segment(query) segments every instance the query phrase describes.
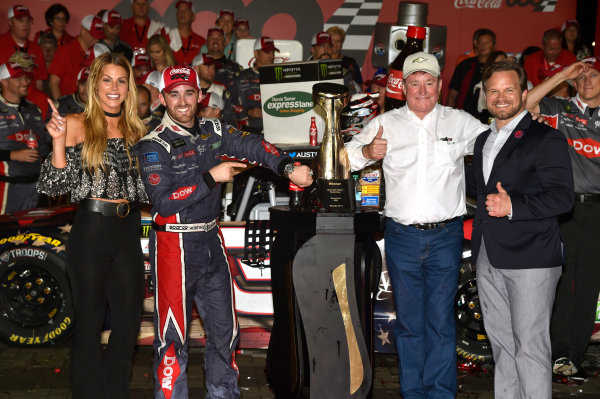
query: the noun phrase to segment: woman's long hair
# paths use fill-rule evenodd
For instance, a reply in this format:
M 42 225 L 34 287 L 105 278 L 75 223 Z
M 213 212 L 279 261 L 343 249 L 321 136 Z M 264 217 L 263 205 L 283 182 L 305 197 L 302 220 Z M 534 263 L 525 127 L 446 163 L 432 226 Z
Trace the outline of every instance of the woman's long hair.
M 128 90 L 121 107 L 122 114 L 118 124 L 118 127 L 124 138 L 131 166 L 132 159 L 128 149 L 144 135 L 146 130 L 144 125 L 137 114 L 138 102 L 136 86 L 131 66 L 123 55 L 116 53 L 106 53 L 95 59 L 90 67 L 87 90 L 88 98 L 85 110 L 83 114 L 84 139 L 82 153 L 83 166 L 94 174 L 101 168 L 105 171 L 105 151 L 107 143 L 107 121 L 99 98 L 97 89 L 104 67 L 111 64 L 121 67 L 127 72 L 128 84 Z
M 173 53 L 167 40 L 165 37 L 159 34 L 155 34 L 149 38 L 146 48 L 146 53 L 150 58 L 150 47 L 153 45 L 157 45 L 164 51 L 165 55 L 165 63 L 164 68 L 175 65 L 175 59 Z

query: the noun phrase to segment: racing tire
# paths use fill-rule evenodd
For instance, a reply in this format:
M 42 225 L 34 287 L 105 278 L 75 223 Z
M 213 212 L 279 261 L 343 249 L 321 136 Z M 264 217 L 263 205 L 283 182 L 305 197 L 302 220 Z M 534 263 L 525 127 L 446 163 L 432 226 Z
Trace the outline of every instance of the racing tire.
M 74 313 L 70 285 L 68 278 L 64 259 L 45 247 L 23 246 L 10 246 L 2 249 L 0 256 L 0 339 L 10 345 L 27 347 L 53 345 L 68 337 L 72 331 L 74 320 Z
M 476 364 L 489 364 L 493 363 L 492 350 L 484 328 L 482 313 L 477 290 L 475 268 L 471 263 L 471 258 L 465 258 L 462 263 L 460 273 L 455 305 L 456 331 L 456 347 L 458 359 Z

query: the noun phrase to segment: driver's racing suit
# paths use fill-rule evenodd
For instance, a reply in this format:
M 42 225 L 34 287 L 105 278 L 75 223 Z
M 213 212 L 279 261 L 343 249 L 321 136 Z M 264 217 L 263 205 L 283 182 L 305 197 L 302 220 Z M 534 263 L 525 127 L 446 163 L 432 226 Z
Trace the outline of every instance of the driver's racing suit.
M 223 125 L 219 120 L 196 119 L 196 127 L 187 129 L 175 123 L 166 112 L 160 125 L 135 145 L 134 150 L 140 159 L 141 174 L 152 205 L 153 231 L 150 238 L 150 256 L 155 293 L 155 325 L 154 357 L 155 398 L 187 398 L 188 393 L 186 371 L 188 359 L 187 348 L 193 301 L 196 305 L 207 333 L 205 360 L 207 398 L 239 398 L 237 382 L 239 373 L 235 362 L 234 351 L 238 338 L 238 326 L 234 307 L 231 277 L 222 238 L 217 222 L 220 209 L 221 185 L 215 182 L 208 171 L 219 163 L 222 155 L 264 164 L 281 174 L 286 164 L 292 161 L 289 156 L 280 154 L 278 149 L 258 136 Z

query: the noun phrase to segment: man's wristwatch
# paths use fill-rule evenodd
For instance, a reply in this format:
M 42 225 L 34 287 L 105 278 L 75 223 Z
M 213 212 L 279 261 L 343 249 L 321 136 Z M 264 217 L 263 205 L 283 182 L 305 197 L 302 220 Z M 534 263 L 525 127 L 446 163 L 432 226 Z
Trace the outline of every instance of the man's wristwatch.
M 290 174 L 294 172 L 295 166 L 293 162 L 289 162 L 291 163 L 286 164 L 283 171 L 285 176 L 288 177 L 289 177 Z

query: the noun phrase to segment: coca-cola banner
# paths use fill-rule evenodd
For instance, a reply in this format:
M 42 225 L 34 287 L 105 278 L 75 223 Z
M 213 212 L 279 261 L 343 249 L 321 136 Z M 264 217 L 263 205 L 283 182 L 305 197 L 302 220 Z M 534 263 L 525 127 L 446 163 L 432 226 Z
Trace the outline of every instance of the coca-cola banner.
M 396 24 L 399 0 L 303 0 L 299 1 L 265 0 L 222 0 L 218 2 L 209 2 L 202 0 L 192 0 L 196 15 L 192 28 L 204 37 L 209 27 L 214 25 L 219 10 L 225 8 L 233 10 L 236 16 L 247 18 L 250 22 L 251 34 L 255 36 L 267 35 L 277 39 L 296 39 L 303 43 L 305 58 L 310 54 L 310 41 L 313 34 L 325 27 L 337 25 L 342 27 L 349 33 L 343 48 L 356 59 L 363 68 L 363 76 L 366 80 L 374 74 L 374 68 L 370 65 L 373 29 L 376 22 Z M 559 28 L 565 20 L 575 18 L 577 0 L 419 0 L 429 4 L 428 25 L 447 25 L 446 67 L 442 74 L 444 81 L 448 83 L 459 55 L 469 51 L 472 47 L 471 40 L 474 30 L 483 27 L 491 28 L 497 35 L 497 48 L 512 53 L 519 52 L 531 45 L 540 45 L 543 32 L 549 28 Z M 101 3 L 76 0 L 60 0 L 71 12 L 71 20 L 66 29 L 75 36 L 79 31 L 81 18 L 86 15 L 98 12 L 100 8 L 114 8 L 126 18 L 131 17 L 131 0 L 106 0 Z M 0 30 L 8 26 L 6 20 L 8 8 L 15 4 L 22 4 L 30 8 L 34 21 L 31 37 L 39 30 L 46 29 L 44 12 L 53 1 L 43 0 L 7 0 L 0 3 Z M 150 18 L 160 20 L 168 27 L 176 27 L 176 0 L 148 0 Z

